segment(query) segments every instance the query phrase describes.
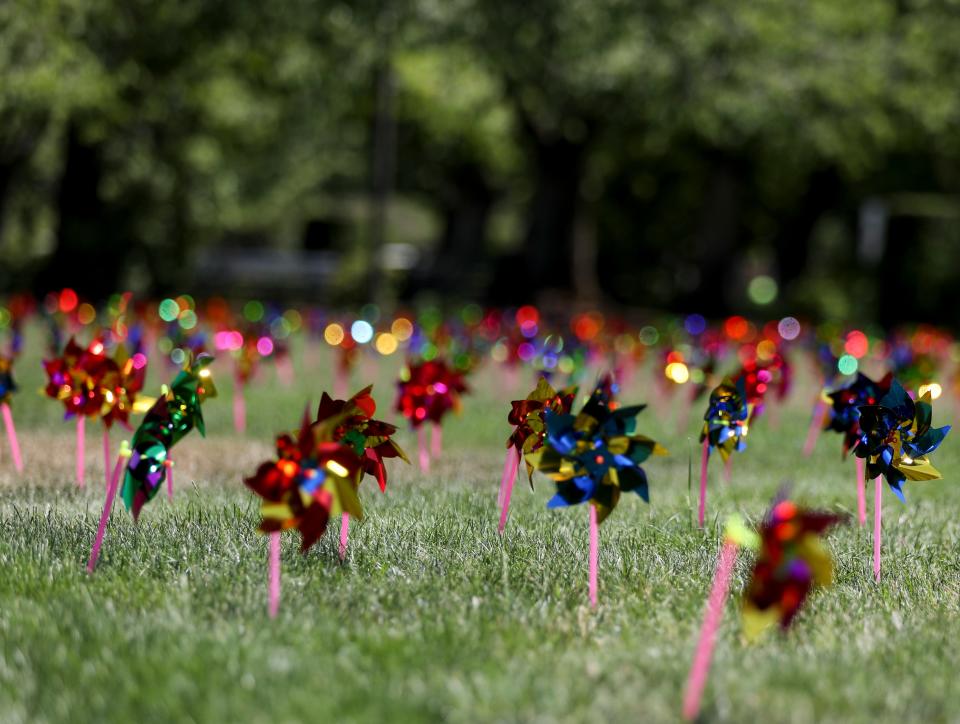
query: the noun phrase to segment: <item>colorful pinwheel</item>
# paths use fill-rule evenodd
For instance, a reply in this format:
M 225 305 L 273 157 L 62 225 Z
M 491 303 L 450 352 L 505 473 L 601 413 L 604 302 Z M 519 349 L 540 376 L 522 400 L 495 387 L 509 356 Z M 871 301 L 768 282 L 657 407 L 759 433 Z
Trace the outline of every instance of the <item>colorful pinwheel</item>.
M 418 435 L 418 447 L 420 467 L 423 472 L 429 472 L 431 454 L 435 458 L 439 457 L 441 450 L 441 421 L 450 410 L 459 411 L 461 395 L 468 389 L 463 379 L 463 374 L 452 369 L 441 358 L 410 365 L 401 372 L 395 409 L 408 419 Z M 431 449 L 427 448 L 423 425 L 428 420 L 432 425 Z
M 18 388 L 14 380 L 12 372 L 13 360 L 10 358 L 0 354 L 0 404 L 9 404 L 12 400 L 12 393 L 16 392 Z
M 260 532 L 269 533 L 295 528 L 301 533 L 301 551 L 305 552 L 325 533 L 330 516 L 345 512 L 358 519 L 362 519 L 363 513 L 357 493 L 357 487 L 363 471 L 362 459 L 348 444 L 325 439 L 323 426 L 314 424 L 305 416 L 297 437 L 286 434 L 277 437 L 277 460 L 263 463 L 254 476 L 244 481 L 247 486 L 262 498 Z
M 751 408 L 747 401 L 745 382 L 742 377 L 735 383 L 728 377 L 711 392 L 707 410 L 704 416 L 704 423 L 699 440 L 709 446 L 710 450 L 717 449 L 722 459 L 726 460 L 734 451 L 743 452 L 746 448 L 745 439 L 748 433 Z
M 205 428 L 201 405 L 206 399 L 217 396 L 209 366 L 213 359 L 209 356 L 202 356 L 183 369 L 146 414 L 145 418 L 134 434 L 131 445 L 132 449 L 123 484 L 122 495 L 126 507 L 137 520 L 144 504 L 152 500 L 169 474 L 171 448 L 195 427 L 205 437 Z
M 827 528 L 845 521 L 844 516 L 806 510 L 787 500 L 782 500 L 774 505 L 759 529 L 759 534 L 746 527 L 738 517 L 732 516 L 727 523 L 721 550 L 684 696 L 683 713 L 685 720 L 695 720 L 698 716 L 711 661 L 716 635 L 722 616 L 739 547 L 758 551 L 751 579 L 744 593 L 742 614 L 744 635 L 750 642 L 777 623 L 783 628 L 788 628 L 813 587 L 828 585 L 832 580 L 833 563 L 829 554 L 822 546 L 819 537 Z
M 760 527 L 760 550 L 744 595 L 743 612 L 744 633 L 748 640 L 754 641 L 766 630 L 776 624 L 785 629 L 790 625 L 812 589 L 831 584 L 833 576 L 833 560 L 820 541 L 820 535 L 828 528 L 846 521 L 845 516 L 824 512 L 806 510 L 787 500 L 776 503 Z
M 647 475 L 640 465 L 652 454 L 667 454 L 667 450 L 651 439 L 634 433 L 637 415 L 644 409 L 644 405 L 620 408 L 613 398 L 615 386 L 610 375 L 601 379 L 588 401 L 576 416 L 548 409 L 544 411 L 545 435 L 541 449 L 527 454 L 527 459 L 536 469 L 552 478 L 558 490 L 548 503 L 548 508 L 564 507 L 581 503 L 589 503 L 590 524 L 589 597 L 592 607 L 597 605 L 598 550 L 599 546 L 598 526 L 618 504 L 621 491 L 633 491 L 649 502 Z
M 463 379 L 463 375 L 451 369 L 443 359 L 436 359 L 410 365 L 404 370 L 398 383 L 398 394 L 396 410 L 409 420 L 415 429 L 427 421 L 439 424 L 447 412 L 460 409 L 460 396 L 468 389 Z
M 397 432 L 397 426 L 373 419 L 376 409 L 376 404 L 372 396 L 372 384 L 346 400 L 334 400 L 325 391 L 322 395 L 316 418 L 316 424 L 330 429 L 326 434 L 329 439 L 349 445 L 361 459 L 363 472 L 374 477 L 377 481 L 381 491 L 385 491 L 387 482 L 386 470 L 383 462 L 384 458 L 399 458 L 409 463 L 404 451 L 391 437 Z
M 213 357 L 203 355 L 192 363 L 188 362 L 169 387 L 164 386 L 162 395 L 147 412 L 144 420 L 133 435 L 132 445 L 124 441 L 110 481 L 98 529 L 88 561 L 87 570 L 92 573 L 96 566 L 106 527 L 120 481 L 120 475 L 124 474 L 122 496 L 126 507 L 137 520 L 143 506 L 154 498 L 165 479 L 168 483 L 168 494 L 172 495 L 172 487 L 170 449 L 194 428 L 205 436 L 205 428 L 201 405 L 204 400 L 217 395 L 209 367 Z
M 698 525 L 703 528 L 705 518 L 709 455 L 713 448 L 717 450 L 727 465 L 725 469 L 729 479 L 731 456 L 734 451 L 743 452 L 746 448 L 745 438 L 748 433 L 752 410 L 752 405 L 747 402 L 746 380 L 741 376 L 735 383 L 728 377 L 711 392 L 702 430 L 699 438 L 702 445 L 700 477 L 700 491 L 698 509 Z
M 512 401 L 508 421 L 515 428 L 508 439 L 506 446 L 515 450 L 517 466 L 523 458 L 526 464 L 530 486 L 533 487 L 533 473 L 536 468 L 524 457 L 540 449 L 546 436 L 545 414 L 548 410 L 557 414 L 569 414 L 578 388 L 568 388 L 558 392 L 549 383 L 545 377 L 541 377 L 535 389 L 523 400 Z
M 667 450 L 651 439 L 634 433 L 637 416 L 646 405 L 619 408 L 613 398 L 613 385 L 610 377 L 602 379 L 585 405 L 577 415 L 549 410 L 544 411 L 546 430 L 541 450 L 527 454 L 527 458 L 536 469 L 554 479 L 558 491 L 548 503 L 549 509 L 588 502 L 597 510 L 598 522 L 602 522 L 618 504 L 621 491 L 632 491 L 649 502 L 647 477 L 640 465 L 652 454 L 666 455 Z
M 927 459 L 927 455 L 937 449 L 950 430 L 950 426 L 932 428 L 932 401 L 929 391 L 915 403 L 897 380 L 893 380 L 889 389 L 877 403 L 864 405 L 859 408 L 860 437 L 854 451 L 857 456 L 866 460 L 868 474 L 872 478 L 884 477 L 889 486 L 901 501 L 905 501 L 901 485 L 905 480 L 922 481 L 943 478 Z
M 42 361 L 49 380 L 44 393 L 52 399 L 60 401 L 65 407 L 65 419 L 76 418 L 76 478 L 78 487 L 84 487 L 85 465 L 85 419 L 101 415 L 107 397 L 101 381 L 109 364 L 102 341 L 96 340 L 86 349 L 81 348 L 71 336 L 60 357 Z
M 779 351 L 765 359 L 755 358 L 744 363 L 742 370 L 737 377 L 737 381 L 744 380 L 746 400 L 751 407 L 750 421 L 757 419 L 762 415 L 766 407 L 766 397 L 769 392 L 774 391 L 778 400 L 783 400 L 789 392 L 792 379 L 792 371 L 788 361 Z
M 545 414 L 549 410 L 558 414 L 569 414 L 576 392 L 576 388 L 569 388 L 559 392 L 555 391 L 546 378 L 541 376 L 535 389 L 523 400 L 516 400 L 511 403 L 512 408 L 508 416 L 508 422 L 516 427 L 507 440 L 507 456 L 505 461 L 498 500 L 501 510 L 499 530 L 502 535 L 506 523 L 513 487 L 521 460 L 525 460 L 531 489 L 533 488 L 533 474 L 535 467 L 525 456 L 537 451 L 542 447 L 546 434 Z
M 45 390 L 47 396 L 64 404 L 66 420 L 73 417 L 94 417 L 100 414 L 104 401 L 104 393 L 99 381 L 107 365 L 107 359 L 102 341 L 96 340 L 86 349 L 79 346 L 71 336 L 60 357 L 43 361 L 43 365 L 48 377 L 48 383 Z
M 104 401 L 99 414 L 106 428 L 110 428 L 115 421 L 129 429 L 129 416 L 136 408 L 137 397 L 143 388 L 146 374 L 146 363 L 137 367 L 133 359 L 127 355 L 125 349 L 120 347 L 114 358 L 107 359 L 103 366 L 99 381 Z
M 893 376 L 889 374 L 878 382 L 858 372 L 855 380 L 849 385 L 826 395 L 830 405 L 828 410 L 829 418 L 824 429 L 843 434 L 842 456 L 846 456 L 858 443 L 862 434 L 860 426 L 860 408 L 864 406 L 875 405 L 881 397 L 890 390 Z
M 13 359 L 0 355 L 0 411 L 2 415 L 15 468 L 20 473 L 23 468 L 22 458 L 11 409 L 12 393 L 18 390 L 13 378 L 12 371 Z

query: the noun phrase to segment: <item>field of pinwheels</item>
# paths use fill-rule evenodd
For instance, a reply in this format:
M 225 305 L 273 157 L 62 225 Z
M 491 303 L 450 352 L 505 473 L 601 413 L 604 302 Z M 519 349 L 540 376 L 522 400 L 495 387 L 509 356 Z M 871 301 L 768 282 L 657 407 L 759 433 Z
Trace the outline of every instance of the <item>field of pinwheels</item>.
M 747 452 L 735 456 L 728 483 L 713 465 L 704 530 L 696 526 L 702 397 L 683 428 L 679 405 L 662 401 L 638 414 L 638 430 L 665 445 L 671 455 L 646 460 L 650 505 L 627 493 L 600 529 L 598 606 L 588 602 L 588 518 L 585 505 L 546 509 L 557 486 L 538 472 L 532 493 L 521 469 L 503 536 L 498 534 L 498 490 L 511 403 L 533 388 L 532 374 L 509 380 L 496 366 L 479 369 L 460 413 L 445 420 L 442 454 L 425 474 L 416 463 L 417 438 L 392 409 L 400 357 L 385 357 L 352 374 L 381 401 L 377 417 L 399 423 L 395 437 L 413 464 L 391 459 L 387 493 L 366 482 L 359 491 L 365 517 L 352 525 L 345 559 L 338 555 L 339 518 L 331 519 L 328 533 L 302 556 L 295 536 L 283 534 L 282 601 L 275 619 L 268 616 L 268 537 L 258 534 L 259 500 L 243 483 L 273 452 L 273 435 L 298 428 L 307 399 L 312 409 L 335 382 L 332 355 L 293 348 L 294 383 L 287 386 L 267 372 L 246 390 L 247 430 L 239 435 L 230 422 L 231 373 L 220 361 L 211 365 L 220 396 L 203 403 L 207 437 L 188 436 L 177 446 L 174 499 L 159 494 L 134 522 L 118 503 L 112 514 L 95 574 L 85 568 L 104 498 L 103 462 L 91 432 L 83 490 L 75 484 L 74 431 L 38 392 L 45 383 L 40 330 L 29 327 L 18 367 L 16 413 L 25 471 L 15 473 L 5 447 L 0 472 L 0 721 L 292 721 L 324 718 L 364 721 L 493 721 L 676 720 L 728 513 L 756 524 L 784 483 L 799 503 L 852 515 L 822 540 L 835 562 L 834 585 L 813 591 L 790 628 L 747 644 L 740 623 L 740 595 L 753 565 L 749 551 L 738 558 L 699 717 L 708 721 L 951 721 L 960 716 L 960 652 L 960 525 L 958 521 L 960 453 L 948 440 L 936 456 L 945 480 L 909 484 L 907 505 L 886 494 L 883 524 L 883 574 L 878 584 L 872 573 L 871 525 L 857 525 L 853 460 L 840 461 L 841 437 L 824 432 L 809 459 L 801 455 L 817 383 L 801 363 L 794 389 L 777 414 L 752 425 Z M 629 403 L 651 400 L 648 369 L 643 365 L 620 386 L 619 397 Z M 157 388 L 172 371 L 149 369 L 145 389 Z M 953 403 L 941 399 L 933 422 L 950 422 Z

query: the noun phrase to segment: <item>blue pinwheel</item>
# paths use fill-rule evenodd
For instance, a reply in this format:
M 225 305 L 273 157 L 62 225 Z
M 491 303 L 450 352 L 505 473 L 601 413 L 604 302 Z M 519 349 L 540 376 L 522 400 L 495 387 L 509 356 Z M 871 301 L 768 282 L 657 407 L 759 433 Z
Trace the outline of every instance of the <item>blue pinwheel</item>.
M 929 391 L 914 402 L 897 380 L 893 380 L 889 391 L 874 405 L 864 405 L 859 408 L 861 433 L 855 451 L 857 456 L 866 460 L 869 476 L 874 479 L 882 474 L 889 486 L 901 501 L 905 501 L 902 485 L 905 480 L 920 481 L 941 479 L 942 475 L 926 457 L 939 446 L 950 430 L 950 426 L 932 428 L 932 401 Z
M 667 454 L 666 450 L 652 439 L 634 433 L 637 415 L 644 409 L 644 405 L 618 408 L 613 396 L 616 387 L 608 376 L 601 379 L 588 401 L 576 416 L 547 410 L 545 414 L 546 434 L 543 447 L 527 457 L 533 465 L 556 481 L 557 491 L 548 503 L 549 509 L 589 502 L 597 508 L 598 522 L 602 522 L 618 503 L 621 491 L 632 491 L 649 501 L 647 475 L 640 466 L 651 454 Z

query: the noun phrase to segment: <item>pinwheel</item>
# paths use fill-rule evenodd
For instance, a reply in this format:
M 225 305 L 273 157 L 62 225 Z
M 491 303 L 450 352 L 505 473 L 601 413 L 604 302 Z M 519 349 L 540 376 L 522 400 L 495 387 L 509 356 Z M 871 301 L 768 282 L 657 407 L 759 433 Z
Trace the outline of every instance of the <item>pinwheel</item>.
M 18 390 L 13 378 L 12 371 L 13 360 L 0 354 L 0 410 L 2 414 L 15 469 L 22 473 L 23 467 L 22 457 L 11 410 L 12 393 Z
M 636 417 L 646 406 L 619 407 L 613 397 L 616 388 L 608 375 L 601 379 L 588 401 L 577 415 L 547 409 L 544 413 L 546 428 L 542 446 L 539 450 L 527 454 L 527 459 L 535 468 L 555 480 L 557 491 L 548 503 L 548 509 L 584 503 L 589 503 L 590 519 L 590 571 L 589 588 L 591 606 L 597 605 L 598 526 L 618 504 L 621 491 L 632 491 L 649 502 L 647 477 L 640 465 L 652 454 L 667 454 L 666 450 L 650 438 L 635 434 Z
M 901 501 L 905 502 L 902 487 L 903 482 L 941 479 L 942 475 L 928 460 L 927 455 L 937 449 L 950 430 L 950 426 L 932 428 L 932 397 L 928 391 L 915 402 L 897 380 L 893 380 L 890 387 L 876 405 L 861 405 L 859 422 L 861 433 L 854 451 L 857 456 L 865 460 L 868 474 L 875 482 L 874 521 L 874 578 L 879 581 L 882 513 L 881 477 L 885 478 L 890 488 Z
M 692 665 L 688 677 L 683 704 L 683 716 L 688 720 L 696 719 L 699 713 L 716 637 L 739 547 L 758 551 L 751 578 L 744 592 L 742 612 L 744 635 L 748 641 L 755 641 L 766 631 L 777 624 L 784 630 L 790 625 L 813 588 L 831 584 L 834 563 L 820 541 L 820 536 L 827 528 L 846 521 L 843 516 L 801 508 L 789 500 L 781 500 L 774 505 L 759 529 L 759 534 L 749 529 L 735 515 L 727 521 L 723 542 Z
M 812 354 L 814 365 L 820 380 L 820 384 L 813 407 L 810 423 L 804 445 L 803 452 L 804 456 L 808 457 L 813 453 L 827 414 L 828 401 L 825 397 L 826 391 L 832 385 L 838 374 L 838 359 L 828 343 L 820 342 Z
M 205 427 L 201 403 L 217 394 L 209 366 L 214 358 L 205 355 L 187 364 L 168 387 L 164 386 L 160 397 L 149 410 L 134 434 L 131 445 L 124 445 L 111 479 L 97 534 L 88 564 L 90 573 L 95 568 L 106 525 L 119 485 L 122 462 L 126 460 L 122 494 L 125 506 L 137 521 L 144 505 L 154 498 L 166 479 L 168 494 L 172 499 L 172 471 L 171 448 L 195 428 L 205 437 Z
M 137 398 L 143 387 L 146 373 L 146 358 L 141 356 L 139 367 L 121 345 L 113 358 L 106 358 L 101 365 L 98 380 L 102 401 L 100 416 L 103 425 L 103 443 L 105 487 L 109 487 L 111 462 L 110 443 L 110 430 L 115 421 L 130 430 L 129 417 L 132 412 L 145 412 L 151 405 L 153 400 Z
M 434 458 L 439 457 L 441 450 L 441 420 L 451 410 L 458 411 L 460 407 L 460 396 L 468 390 L 462 374 L 451 369 L 443 359 L 435 359 L 415 364 L 409 364 L 402 372 L 398 387 L 398 396 L 395 409 L 410 421 L 411 425 L 418 433 L 419 458 L 421 469 L 425 472 L 429 470 L 431 452 Z M 432 423 L 431 451 L 427 449 L 423 425 L 426 421 Z
M 315 423 L 320 427 L 324 438 L 348 445 L 360 459 L 363 473 L 375 478 L 382 492 L 386 491 L 387 475 L 383 458 L 399 458 L 409 464 L 406 454 L 392 438 L 398 429 L 394 425 L 373 419 L 376 409 L 376 404 L 372 396 L 372 384 L 346 400 L 334 400 L 325 391 L 322 395 Z M 344 511 L 342 518 L 340 549 L 340 557 L 345 558 L 350 520 L 348 511 Z
M 767 393 L 774 392 L 778 400 L 782 401 L 789 392 L 792 380 L 792 370 L 787 359 L 778 350 L 763 358 L 759 357 L 746 361 L 736 379 L 745 381 L 746 401 L 751 406 L 750 423 L 760 417 L 766 409 Z
M 879 382 L 875 381 L 859 372 L 856 378 L 850 385 L 823 396 L 830 403 L 824 407 L 828 417 L 824 429 L 843 434 L 842 456 L 846 456 L 853 447 L 857 445 L 862 432 L 860 428 L 860 407 L 866 405 L 874 405 L 890 388 L 893 376 L 889 374 Z M 865 525 L 864 458 L 856 457 L 857 476 L 856 481 L 858 508 L 858 521 L 860 525 Z
M 351 445 L 329 439 L 330 430 L 344 423 L 350 414 L 349 410 L 325 419 L 325 423 L 311 423 L 305 414 L 297 438 L 286 433 L 277 437 L 277 460 L 263 463 L 252 477 L 245 479 L 244 484 L 262 498 L 260 532 L 270 534 L 269 583 L 269 615 L 276 616 L 279 605 L 280 569 L 280 531 L 295 528 L 301 533 L 301 552 L 305 553 L 325 532 L 331 515 L 348 514 L 360 520 L 364 514 L 356 491 L 363 471 L 362 459 Z
M 702 445 L 700 480 L 700 494 L 698 510 L 698 526 L 704 527 L 709 454 L 715 448 L 727 465 L 726 472 L 729 478 L 729 463 L 733 452 L 743 452 L 746 448 L 746 438 L 749 428 L 752 406 L 748 405 L 744 378 L 740 377 L 735 384 L 729 377 L 711 392 L 702 430 L 699 438 Z
M 745 594 L 743 609 L 744 633 L 748 640 L 754 641 L 769 628 L 777 624 L 784 629 L 789 627 L 812 589 L 831 584 L 833 575 L 833 560 L 820 541 L 820 536 L 826 529 L 846 521 L 845 516 L 826 512 L 806 510 L 786 499 L 775 505 L 759 529 L 760 549 Z
M 233 416 L 235 432 L 242 435 L 246 429 L 246 417 L 245 388 L 258 369 L 260 355 L 257 336 L 248 329 L 245 334 L 241 334 L 242 342 L 235 354 L 235 367 L 233 393 Z
M 49 380 L 44 393 L 52 399 L 60 401 L 65 407 L 65 420 L 76 416 L 76 476 L 78 486 L 82 488 L 85 483 L 85 418 L 99 416 L 105 401 L 105 393 L 100 381 L 108 363 L 101 340 L 95 340 L 87 349 L 81 348 L 71 336 L 59 358 L 42 361 Z
M 576 392 L 576 388 L 569 388 L 559 392 L 555 391 L 545 377 L 541 377 L 535 389 L 523 400 L 513 401 L 511 410 L 508 416 L 508 422 L 516 427 L 507 440 L 507 452 L 498 500 L 501 507 L 501 514 L 499 524 L 499 532 L 503 534 L 509 509 L 512 491 L 521 460 L 525 460 L 530 485 L 532 490 L 534 467 L 526 456 L 541 449 L 546 433 L 544 417 L 547 410 L 561 414 L 569 414 Z

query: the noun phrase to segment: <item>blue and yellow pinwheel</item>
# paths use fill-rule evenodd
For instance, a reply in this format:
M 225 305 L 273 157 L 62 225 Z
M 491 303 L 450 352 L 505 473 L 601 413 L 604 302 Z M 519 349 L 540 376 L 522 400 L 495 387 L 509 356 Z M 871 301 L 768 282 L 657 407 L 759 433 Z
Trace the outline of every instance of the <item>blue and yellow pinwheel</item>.
M 746 448 L 745 439 L 748 433 L 751 408 L 747 401 L 745 381 L 742 377 L 735 383 L 728 377 L 711 392 L 707 410 L 704 416 L 704 423 L 700 437 L 700 442 L 707 440 L 711 450 L 717 449 L 724 461 L 734 452 L 743 452 Z
M 549 509 L 588 502 L 596 507 L 598 522 L 602 522 L 618 504 L 621 491 L 633 491 L 649 502 L 647 475 L 640 466 L 651 454 L 667 454 L 667 450 L 651 439 L 634 433 L 637 415 L 644 409 L 644 405 L 619 408 L 613 397 L 615 387 L 610 377 L 604 377 L 598 384 L 588 401 L 577 415 L 559 413 L 548 409 L 545 413 L 546 434 L 542 448 L 526 456 L 529 462 L 556 482 L 557 492 L 548 503 Z
M 901 485 L 905 480 L 920 481 L 941 479 L 943 475 L 927 460 L 927 455 L 939 446 L 950 430 L 950 426 L 932 428 L 932 403 L 929 391 L 914 402 L 898 381 L 893 380 L 889 391 L 874 405 L 866 405 L 859 408 L 861 434 L 854 451 L 857 456 L 866 460 L 868 475 L 873 478 L 883 475 L 889 486 L 901 501 L 905 501 Z

